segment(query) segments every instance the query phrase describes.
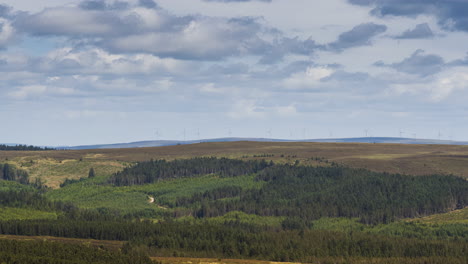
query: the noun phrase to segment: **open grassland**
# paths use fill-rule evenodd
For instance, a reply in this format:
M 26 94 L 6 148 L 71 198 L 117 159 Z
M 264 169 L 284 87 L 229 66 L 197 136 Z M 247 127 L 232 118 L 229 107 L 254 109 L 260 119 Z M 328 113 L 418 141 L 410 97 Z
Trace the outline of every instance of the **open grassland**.
M 428 216 L 420 218 L 413 219 L 407 220 L 410 221 L 414 221 L 423 223 L 428 224 L 436 224 L 457 223 L 468 224 L 468 208 L 466 208 L 459 210 L 455 210 L 448 213 L 438 214 Z
M 7 160 L 0 160 L 0 162 L 12 164 L 21 169 L 27 171 L 30 176 L 31 182 L 34 182 L 36 178 L 40 178 L 44 184 L 52 188 L 57 188 L 67 179 L 77 179 L 87 177 L 90 169 L 94 168 L 96 175 L 104 176 L 108 176 L 123 169 L 129 163 L 109 160 L 97 160 L 93 158 L 64 159 L 63 159 L 40 156 L 27 156 L 12 157 Z
M 463 177 L 468 179 L 468 146 L 444 145 L 414 145 L 392 144 L 338 143 L 288 143 L 266 142 L 221 142 L 219 143 L 206 143 L 161 147 L 122 149 L 71 150 L 49 151 L 0 151 L 0 163 L 9 162 L 29 172 L 32 179 L 40 177 L 49 187 L 56 188 L 67 178 L 74 179 L 86 177 L 90 168 L 94 168 L 97 175 L 109 175 L 135 162 L 153 159 L 165 159 L 169 160 L 205 156 L 210 156 L 246 159 L 266 159 L 281 163 L 294 163 L 297 159 L 302 164 L 326 166 L 330 161 L 352 167 L 369 169 L 374 171 L 417 175 L 436 174 L 452 174 Z
M 57 218 L 57 214 L 54 212 L 49 212 L 31 209 L 29 208 L 16 208 L 4 207 L 0 207 L 0 221 L 9 220 L 26 220 L 41 219 L 45 219 L 52 220 Z

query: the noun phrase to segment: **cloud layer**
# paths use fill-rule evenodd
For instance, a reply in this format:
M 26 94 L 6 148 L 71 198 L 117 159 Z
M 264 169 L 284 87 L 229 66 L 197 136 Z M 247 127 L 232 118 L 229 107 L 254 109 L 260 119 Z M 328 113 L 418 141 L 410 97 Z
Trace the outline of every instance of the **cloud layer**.
M 374 135 L 394 136 L 393 127 L 405 128 L 422 135 L 437 123 L 451 128 L 466 123 L 465 102 L 468 97 L 467 80 L 468 65 L 467 52 L 468 32 L 464 1 L 436 1 L 334 0 L 318 3 L 300 0 L 293 6 L 286 0 L 194 0 L 193 6 L 188 7 L 183 0 L 149 0 L 109 1 L 95 0 L 51 4 L 41 0 L 33 3 L 43 7 L 33 11 L 20 10 L 14 1 L 7 0 L 0 8 L 0 117 L 23 121 L 15 124 L 27 132 L 34 123 L 45 136 L 50 127 L 62 133 L 49 136 L 46 142 L 28 141 L 25 133 L 11 133 L 0 141 L 46 144 L 75 144 L 69 140 L 77 139 L 78 143 L 104 143 L 102 137 L 93 141 L 93 135 L 80 139 L 80 127 L 91 126 L 102 135 L 111 142 L 138 140 L 154 138 L 154 129 L 165 130 L 165 138 L 182 138 L 182 130 L 202 131 L 203 137 L 240 136 L 305 138 L 362 136 L 363 127 L 373 126 Z M 315 10 L 314 16 L 294 12 L 297 18 L 287 13 L 298 8 L 305 10 Z M 337 10 L 336 18 L 331 18 L 325 10 Z M 463 126 L 458 134 L 464 136 L 468 129 Z M 130 139 L 120 135 L 125 135 L 136 135 Z M 239 7 L 246 11 L 239 16 Z

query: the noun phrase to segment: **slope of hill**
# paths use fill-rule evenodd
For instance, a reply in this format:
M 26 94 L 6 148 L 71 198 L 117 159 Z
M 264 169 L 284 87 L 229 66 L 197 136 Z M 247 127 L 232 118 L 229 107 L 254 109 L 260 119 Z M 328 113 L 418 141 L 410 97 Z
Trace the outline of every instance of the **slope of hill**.
M 401 144 L 434 144 L 457 145 L 468 145 L 468 142 L 462 141 L 439 140 L 429 139 L 399 138 L 389 137 L 363 137 L 359 138 L 342 138 L 320 139 L 310 139 L 298 140 L 282 139 L 260 138 L 220 138 L 196 140 L 189 140 L 185 141 L 177 140 L 166 140 L 146 141 L 142 141 L 126 143 L 106 144 L 88 145 L 65 147 L 58 147 L 64 149 L 76 150 L 85 149 L 103 149 L 126 148 L 155 147 L 163 146 L 182 145 L 213 142 L 231 142 L 244 141 L 267 142 L 316 142 L 339 143 L 378 143 Z
M 458 145 L 387 144 L 349 143 L 278 142 L 260 142 L 244 141 L 240 142 L 217 142 L 183 145 L 140 148 L 41 151 L 0 151 L 0 163 L 10 163 L 28 172 L 32 181 L 39 177 L 49 186 L 56 188 L 66 179 L 75 179 L 86 176 L 90 168 L 94 168 L 99 175 L 107 175 L 120 170 L 131 163 L 150 160 L 165 159 L 169 160 L 205 156 L 236 158 L 245 160 L 254 159 L 265 159 L 280 163 L 294 163 L 297 159 L 302 164 L 315 165 L 325 165 L 329 162 L 334 162 L 356 168 L 364 168 L 374 171 L 417 175 L 438 174 L 452 174 L 463 177 L 468 179 L 468 146 Z

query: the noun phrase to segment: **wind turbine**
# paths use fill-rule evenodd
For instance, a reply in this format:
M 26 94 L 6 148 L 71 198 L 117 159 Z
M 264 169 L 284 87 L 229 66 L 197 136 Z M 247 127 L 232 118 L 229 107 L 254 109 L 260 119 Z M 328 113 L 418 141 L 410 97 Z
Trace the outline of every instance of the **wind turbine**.
M 156 130 L 155 132 L 156 140 L 160 140 L 161 132 L 160 134 L 159 130 Z
M 402 137 L 404 133 L 405 132 L 400 129 L 399 132 L 399 137 L 402 138 Z

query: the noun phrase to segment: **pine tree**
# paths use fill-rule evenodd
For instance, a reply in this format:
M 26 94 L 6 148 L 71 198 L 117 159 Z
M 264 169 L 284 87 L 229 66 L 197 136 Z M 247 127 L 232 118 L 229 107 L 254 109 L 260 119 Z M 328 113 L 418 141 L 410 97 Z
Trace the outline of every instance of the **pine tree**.
M 95 173 L 94 168 L 92 168 L 89 170 L 88 177 L 91 178 L 95 177 Z

